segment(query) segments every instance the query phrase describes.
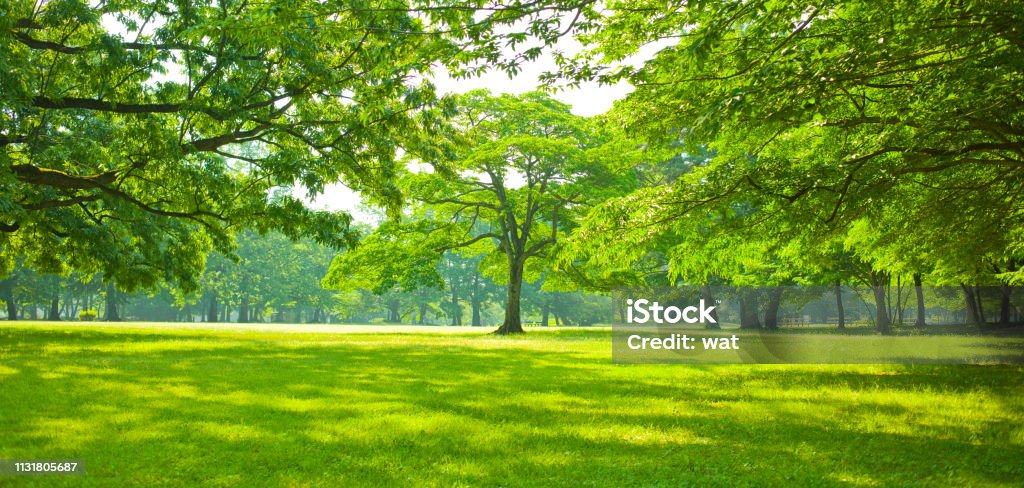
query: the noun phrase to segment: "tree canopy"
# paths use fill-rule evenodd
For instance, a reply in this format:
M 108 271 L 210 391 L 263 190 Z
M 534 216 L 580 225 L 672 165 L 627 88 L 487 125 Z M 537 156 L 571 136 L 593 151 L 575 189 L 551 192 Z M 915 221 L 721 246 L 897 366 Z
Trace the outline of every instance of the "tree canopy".
M 314 196 L 339 180 L 376 203 L 396 208 L 401 198 L 394 184 L 399 152 L 442 165 L 449 151 L 445 137 L 451 105 L 425 77 L 437 65 L 465 75 L 490 67 L 511 70 L 537 52 L 503 60 L 498 38 L 485 34 L 525 16 L 539 22 L 531 32 L 555 37 L 558 16 L 572 6 L 512 2 L 499 8 L 487 8 L 482 1 L 439 6 L 420 1 L 390 1 L 377 5 L 354 2 L 139 1 L 87 3 L 79 0 L 46 1 L 6 0 L 0 5 L 0 240 L 7 255 L 27 254 L 40 247 L 50 250 L 48 258 L 81 270 L 98 271 L 128 287 L 149 286 L 166 279 L 193 289 L 207 248 L 230 251 L 232 230 L 248 226 L 260 232 L 277 230 L 294 239 L 303 236 L 340 248 L 355 241 L 347 213 L 309 210 L 289 189 L 301 188 Z
M 369 242 L 388 241 L 388 245 L 367 247 L 339 257 L 325 281 L 339 283 L 359 262 L 378 270 L 394 266 L 406 270 L 398 276 L 418 276 L 412 263 L 424 257 L 438 259 L 446 250 L 485 255 L 481 264 L 496 280 L 507 285 L 506 318 L 498 333 L 521 333 L 520 303 L 522 282 L 536 280 L 559 239 L 595 203 L 608 195 L 625 193 L 631 180 L 618 177 L 611 171 L 603 149 L 604 137 L 590 120 L 571 114 L 569 107 L 541 93 L 493 96 L 482 90 L 460 97 L 457 125 L 462 128 L 465 144 L 453 163 L 454 177 L 431 171 L 410 171 L 399 180 L 412 205 L 406 224 L 380 226 Z

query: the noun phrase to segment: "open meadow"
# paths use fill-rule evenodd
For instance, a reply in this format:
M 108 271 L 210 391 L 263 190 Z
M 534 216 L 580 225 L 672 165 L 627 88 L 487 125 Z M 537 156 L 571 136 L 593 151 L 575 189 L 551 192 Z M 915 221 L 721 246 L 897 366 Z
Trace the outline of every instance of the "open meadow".
M 880 365 L 753 366 L 749 365 L 615 365 L 611 359 L 610 330 L 533 330 L 515 337 L 402 328 L 335 333 L 126 325 L 116 327 L 17 323 L 0 327 L 0 458 L 80 459 L 86 469 L 83 476 L 0 476 L 0 485 L 81 486 L 332 486 L 373 485 L 460 486 L 594 485 L 609 486 L 776 486 L 781 484 L 871 486 L 1018 486 L 1024 475 L 1024 404 L 1022 366 Z

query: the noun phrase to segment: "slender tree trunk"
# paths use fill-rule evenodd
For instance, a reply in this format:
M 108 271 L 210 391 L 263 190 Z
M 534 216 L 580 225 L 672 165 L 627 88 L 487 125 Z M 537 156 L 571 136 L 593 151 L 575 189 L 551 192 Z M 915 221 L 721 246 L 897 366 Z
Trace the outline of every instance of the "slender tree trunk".
M 545 297 L 542 308 L 542 312 L 541 325 L 543 327 L 549 327 L 550 302 L 550 297 Z
M 61 321 L 60 312 L 60 308 L 59 297 L 55 295 L 52 299 L 51 304 L 48 320 L 55 321 Z
M 505 310 L 505 319 L 501 327 L 494 332 L 501 335 L 523 333 L 520 313 L 521 291 L 523 275 L 523 261 L 519 259 L 512 259 L 510 269 L 510 277 L 507 292 L 507 298 Z
M 7 317 L 8 320 L 13 321 L 18 319 L 18 307 L 13 295 L 14 278 L 0 281 L 0 298 L 6 303 Z
M 419 308 L 418 325 L 425 325 L 425 319 L 427 308 L 427 303 L 422 302 L 419 304 Z
M 740 294 L 740 329 L 758 329 L 762 327 L 757 315 L 757 299 L 753 295 L 751 291 L 740 287 L 737 292 Z
M 778 329 L 778 312 L 780 307 L 782 294 L 784 289 L 780 286 L 778 286 L 773 288 L 770 292 L 768 305 L 765 313 L 764 324 L 765 328 L 772 330 Z
M 987 323 L 987 320 L 984 313 L 983 296 L 983 290 L 979 285 L 974 288 L 974 295 L 977 302 L 977 316 L 979 320 L 979 323 L 983 325 Z
M 889 285 L 890 278 L 887 273 L 872 270 L 869 275 L 870 283 L 875 302 L 876 310 L 875 322 L 876 328 L 881 334 L 891 334 L 892 324 L 888 311 L 888 306 L 886 293 Z
M 239 309 L 238 323 L 246 323 L 250 321 L 249 314 L 249 298 L 247 294 L 244 294 L 241 299 Z
M 845 313 L 842 296 L 842 288 L 841 281 L 837 279 L 834 285 L 834 292 L 836 301 L 837 313 L 837 330 L 845 330 Z
M 904 304 L 902 300 L 902 284 L 901 277 L 898 273 L 896 283 L 896 306 L 895 310 L 897 319 L 896 322 L 897 325 L 902 326 L 903 324 L 903 312 Z
M 975 325 L 979 324 L 978 314 L 976 308 L 976 303 L 973 288 L 963 284 L 961 284 L 962 291 L 964 292 L 965 312 L 965 325 Z
M 471 305 L 472 307 L 472 320 L 471 325 L 475 327 L 482 326 L 482 301 L 477 297 L 473 297 Z
M 209 304 L 207 312 L 207 321 L 212 323 L 218 321 L 218 317 L 217 296 L 216 292 L 213 292 L 210 297 Z
M 480 286 L 480 278 L 479 273 L 474 273 L 473 288 L 473 292 L 471 295 L 472 320 L 471 325 L 475 327 L 482 326 L 482 317 L 481 312 L 483 301 L 480 296 L 481 295 Z
M 916 314 L 915 327 L 922 327 L 926 326 L 926 314 L 924 298 L 923 294 L 922 277 L 920 273 L 915 273 L 913 276 L 917 303 Z
M 1010 324 L 1011 320 L 1011 295 L 1013 290 L 1012 286 L 1004 285 L 999 288 L 1001 293 L 1000 300 L 1000 309 L 999 324 L 1005 326 Z
M 399 312 L 400 304 L 399 300 L 390 300 L 388 303 L 388 322 L 397 323 L 401 320 Z
M 121 319 L 118 309 L 117 301 L 118 301 L 117 291 L 113 281 L 108 283 L 106 301 L 106 321 L 120 321 Z

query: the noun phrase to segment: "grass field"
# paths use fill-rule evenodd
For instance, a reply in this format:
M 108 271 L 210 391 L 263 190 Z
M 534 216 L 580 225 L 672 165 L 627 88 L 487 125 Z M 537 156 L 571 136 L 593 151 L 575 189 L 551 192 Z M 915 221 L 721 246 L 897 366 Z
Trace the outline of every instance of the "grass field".
M 221 330 L 0 325 L 0 459 L 80 459 L 87 473 L 76 477 L 0 476 L 0 485 L 132 486 L 347 486 L 360 485 L 521 486 L 525 485 L 704 486 L 850 485 L 855 486 L 1021 486 L 1024 472 L 1024 366 L 762 366 L 612 365 L 609 331 L 531 330 L 525 337 L 407 332 L 334 334 L 256 330 Z

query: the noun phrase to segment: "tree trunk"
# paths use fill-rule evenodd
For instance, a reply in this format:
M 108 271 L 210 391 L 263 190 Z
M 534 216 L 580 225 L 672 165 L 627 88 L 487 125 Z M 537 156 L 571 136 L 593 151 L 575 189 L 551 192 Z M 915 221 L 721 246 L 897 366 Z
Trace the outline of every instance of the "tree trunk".
M 393 323 L 397 323 L 401 320 L 399 312 L 400 304 L 399 300 L 390 300 L 387 305 L 388 307 L 388 322 Z
M 904 304 L 902 300 L 902 288 L 901 275 L 897 275 L 896 292 L 896 300 L 897 302 L 895 311 L 897 317 L 896 324 L 903 327 L 903 312 Z
M 979 321 L 979 323 L 983 325 L 987 323 L 984 311 L 983 296 L 983 290 L 980 286 L 976 286 L 974 291 L 974 295 L 977 302 L 977 314 Z
M 121 319 L 118 309 L 117 298 L 117 291 L 112 280 L 108 283 L 106 301 L 106 314 L 105 321 L 120 321 Z
M 1001 294 L 1000 301 L 1000 309 L 999 324 L 1005 326 L 1010 324 L 1011 320 L 1011 295 L 1013 290 L 1012 286 L 1004 285 L 1000 287 Z
M 425 319 L 427 308 L 427 303 L 421 302 L 419 306 L 419 310 L 418 323 L 420 325 L 425 325 Z
M 507 298 L 505 310 L 505 318 L 501 327 L 494 332 L 501 335 L 523 333 L 520 313 L 521 291 L 522 284 L 524 263 L 518 259 L 512 260 L 510 268 L 510 277 L 507 292 Z
M 765 328 L 772 330 L 778 330 L 778 313 L 781 302 L 783 287 L 778 286 L 773 288 L 770 292 L 768 305 L 765 313 L 764 324 Z
M 476 297 L 473 297 L 471 305 L 472 307 L 472 320 L 471 325 L 475 327 L 482 326 L 482 300 Z
M 471 295 L 472 320 L 471 325 L 475 327 L 482 326 L 482 319 L 481 312 L 483 301 L 480 297 L 480 277 L 479 273 L 474 273 L 473 287 L 473 291 Z
M 760 329 L 761 325 L 757 315 L 757 300 L 750 291 L 741 287 L 738 291 L 740 295 L 740 329 Z
M 249 314 L 249 300 L 248 295 L 243 295 L 240 302 L 238 320 L 239 323 L 246 323 L 250 321 Z
M 714 306 L 716 302 L 715 301 L 712 290 L 710 286 L 705 285 L 700 288 L 701 299 L 710 306 Z M 713 322 L 709 322 L 704 325 L 705 329 L 721 329 L 717 308 L 716 306 L 710 313 Z
M 975 297 L 974 288 L 963 284 L 960 285 L 964 293 L 965 303 L 965 325 L 980 325 L 981 323 L 980 317 L 977 308 L 977 302 Z
M 926 314 L 924 298 L 923 294 L 922 277 L 920 273 L 915 273 L 913 276 L 917 303 L 916 314 L 915 327 L 922 327 L 926 326 Z
M 542 308 L 542 316 L 540 325 L 543 327 L 549 327 L 550 302 L 550 297 L 545 297 Z
M 59 297 L 55 295 L 52 299 L 51 304 L 48 320 L 55 321 L 61 321 L 60 310 Z
M 845 330 L 845 312 L 842 297 L 842 288 L 841 281 L 837 279 L 834 285 L 834 292 L 836 301 L 837 313 L 837 330 Z
M 207 322 L 218 322 L 217 294 L 215 292 L 211 294 L 207 314 Z
M 871 271 L 870 276 L 871 285 L 876 307 L 876 313 L 875 322 L 876 328 L 880 333 L 885 334 L 891 333 L 892 325 L 889 315 L 886 297 L 886 293 L 888 286 L 888 274 L 881 272 Z
M 461 326 L 462 324 L 461 318 L 462 312 L 457 293 L 457 288 L 454 284 L 454 279 L 453 283 L 450 287 L 451 293 L 451 326 Z
M 7 319 L 13 321 L 18 319 L 18 311 L 17 304 L 14 299 L 13 292 L 14 279 L 13 278 L 1 281 L 0 282 L 0 298 L 6 303 Z

